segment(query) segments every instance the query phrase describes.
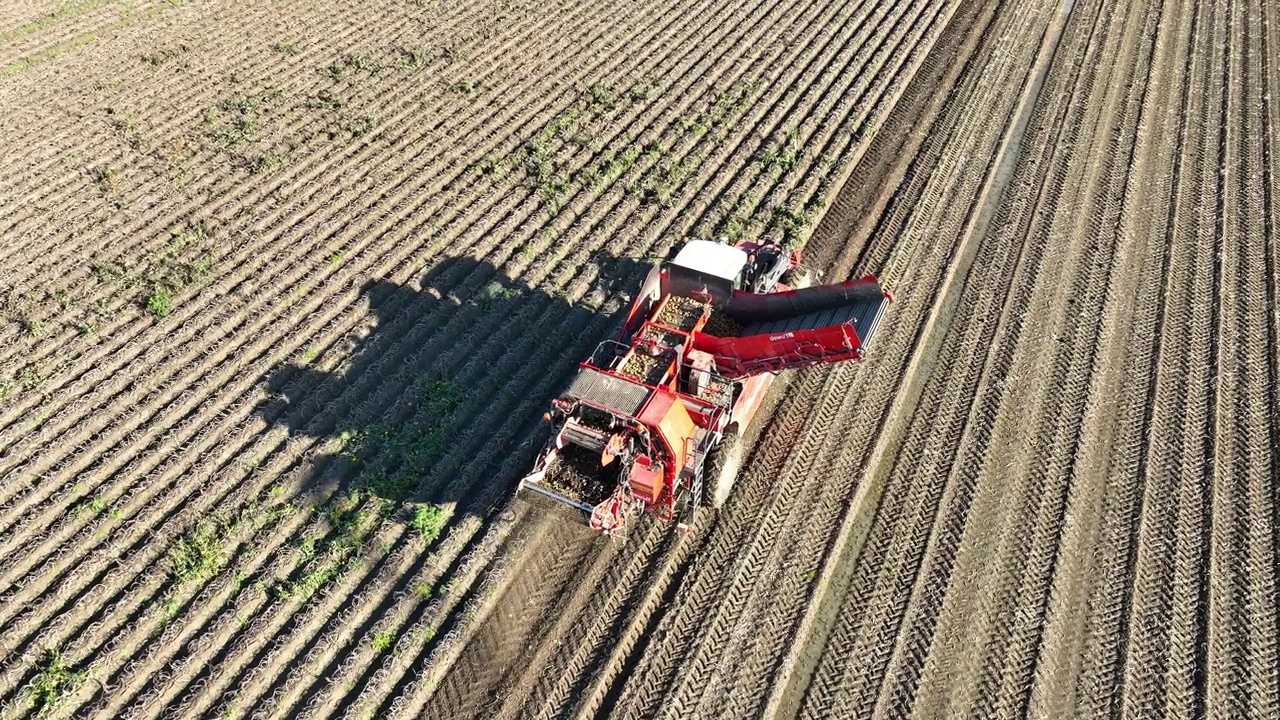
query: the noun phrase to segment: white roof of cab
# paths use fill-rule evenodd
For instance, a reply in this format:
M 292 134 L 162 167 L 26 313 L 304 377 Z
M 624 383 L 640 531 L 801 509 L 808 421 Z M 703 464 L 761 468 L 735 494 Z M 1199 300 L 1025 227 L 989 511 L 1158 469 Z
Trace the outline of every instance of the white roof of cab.
M 747 253 L 739 248 L 715 242 L 703 240 L 691 240 L 684 245 L 673 260 L 672 264 L 698 271 L 708 275 L 733 281 L 747 262 Z

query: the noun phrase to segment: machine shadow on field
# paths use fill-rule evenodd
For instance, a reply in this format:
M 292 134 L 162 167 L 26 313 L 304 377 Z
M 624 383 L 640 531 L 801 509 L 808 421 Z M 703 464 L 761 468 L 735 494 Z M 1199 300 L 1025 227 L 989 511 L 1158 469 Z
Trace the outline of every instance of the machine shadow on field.
M 377 322 L 365 335 L 354 330 L 327 348 L 312 350 L 273 371 L 266 380 L 270 395 L 254 411 L 270 423 L 287 427 L 291 435 L 335 439 L 303 469 L 302 493 L 318 500 L 347 489 L 369 493 L 399 508 L 406 503 L 457 504 L 457 512 L 485 516 L 507 499 L 520 475 L 531 466 L 544 435 L 536 431 L 543 407 L 562 387 L 577 364 L 599 342 L 616 332 L 628 302 L 606 302 L 639 285 L 650 266 L 632 259 L 607 257 L 598 260 L 599 272 L 586 296 L 604 300 L 617 317 L 605 317 L 584 302 L 573 303 L 507 277 L 491 264 L 465 257 L 441 260 L 424 275 L 403 285 L 383 280 L 370 281 L 360 290 Z

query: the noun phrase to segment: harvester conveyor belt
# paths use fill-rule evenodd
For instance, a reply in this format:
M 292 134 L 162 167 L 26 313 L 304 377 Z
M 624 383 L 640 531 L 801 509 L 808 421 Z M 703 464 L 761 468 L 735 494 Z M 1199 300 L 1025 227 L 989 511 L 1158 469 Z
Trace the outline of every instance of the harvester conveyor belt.
M 888 304 L 887 299 L 882 296 L 858 300 L 848 305 L 826 309 L 801 315 L 751 324 L 744 326 L 738 336 L 765 335 L 772 335 L 801 330 L 819 329 L 851 322 L 864 345 L 869 341 L 880 321 Z
M 649 395 L 650 389 L 643 385 L 633 382 L 590 368 L 582 368 L 573 379 L 565 393 L 565 397 L 583 401 L 596 406 L 613 410 L 625 416 L 637 416 Z

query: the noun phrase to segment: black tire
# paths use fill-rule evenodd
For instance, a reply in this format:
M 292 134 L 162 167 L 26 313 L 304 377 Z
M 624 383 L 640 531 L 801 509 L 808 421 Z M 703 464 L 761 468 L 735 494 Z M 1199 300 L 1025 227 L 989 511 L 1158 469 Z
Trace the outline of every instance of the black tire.
M 704 505 L 719 509 L 725 504 L 742 465 L 744 450 L 739 434 L 735 429 L 725 433 L 720 443 L 711 453 L 704 476 Z
M 803 265 L 799 265 L 787 271 L 782 278 L 782 283 L 793 289 L 800 289 L 807 288 L 813 285 L 815 273 L 809 268 Z

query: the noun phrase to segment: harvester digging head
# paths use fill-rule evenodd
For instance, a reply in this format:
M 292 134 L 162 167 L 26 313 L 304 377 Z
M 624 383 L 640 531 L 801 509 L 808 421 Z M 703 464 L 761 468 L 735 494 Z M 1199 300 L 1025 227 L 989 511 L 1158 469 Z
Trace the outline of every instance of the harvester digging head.
M 645 508 L 645 503 L 620 484 L 611 497 L 596 505 L 591 512 L 589 523 L 592 529 L 610 536 L 622 536 L 625 528 L 642 514 Z

